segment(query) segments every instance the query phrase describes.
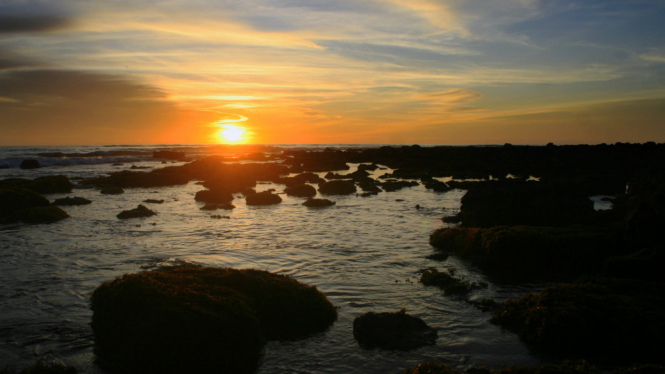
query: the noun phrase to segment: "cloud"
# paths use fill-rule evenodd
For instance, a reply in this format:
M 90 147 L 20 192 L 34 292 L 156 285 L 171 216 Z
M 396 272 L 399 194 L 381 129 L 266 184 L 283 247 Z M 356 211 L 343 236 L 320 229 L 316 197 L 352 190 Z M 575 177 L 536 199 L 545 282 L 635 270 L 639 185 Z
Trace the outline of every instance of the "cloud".
M 51 31 L 61 29 L 67 26 L 71 23 L 70 19 L 64 17 L 52 16 L 28 16 L 0 15 L 0 34 L 5 33 L 43 32 Z

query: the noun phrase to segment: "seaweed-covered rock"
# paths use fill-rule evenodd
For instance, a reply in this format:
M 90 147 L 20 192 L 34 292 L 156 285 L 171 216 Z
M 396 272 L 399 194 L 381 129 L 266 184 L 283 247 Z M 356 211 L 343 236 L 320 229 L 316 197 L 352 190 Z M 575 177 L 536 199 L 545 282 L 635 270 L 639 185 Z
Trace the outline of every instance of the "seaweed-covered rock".
M 92 201 L 81 197 L 66 197 L 64 198 L 56 199 L 55 201 L 51 203 L 51 205 L 56 206 L 70 206 L 87 205 L 92 203 Z
M 301 184 L 288 187 L 283 191 L 289 196 L 306 197 L 314 197 L 317 193 L 316 189 L 312 186 L 307 184 Z
M 580 274 L 592 272 L 600 269 L 603 261 L 611 256 L 620 254 L 623 250 L 620 246 L 620 225 L 593 226 L 575 225 L 561 228 L 521 226 L 499 226 L 486 229 L 476 228 L 444 228 L 436 230 L 430 237 L 430 244 L 445 252 L 459 256 L 488 271 L 508 275 L 544 275 Z
M 257 270 L 238 270 L 227 268 L 213 268 L 182 267 L 129 275 L 103 284 L 94 291 L 91 299 L 92 327 L 98 352 L 110 362 L 134 372 L 157 373 L 192 373 L 251 372 L 258 363 L 260 352 L 266 339 L 294 338 L 325 330 L 337 318 L 336 309 L 316 287 L 302 284 L 290 277 Z
M 61 209 L 52 206 L 47 199 L 33 191 L 25 189 L 0 189 L 0 223 L 7 223 L 19 221 L 32 224 L 47 223 L 52 223 L 69 217 L 69 215 Z
M 20 165 L 20 168 L 23 169 L 31 169 L 40 168 L 41 166 L 38 160 L 29 159 L 27 160 L 23 160 Z
M 266 191 L 258 193 L 252 194 L 246 196 L 246 205 L 272 205 L 280 203 L 282 199 L 279 195 L 274 194 L 270 191 Z
M 512 226 L 517 225 L 560 227 L 578 223 L 585 223 L 595 212 L 593 203 L 585 194 L 573 190 L 565 189 L 560 186 L 538 182 L 530 182 L 511 180 L 476 182 L 463 197 L 459 217 L 464 227 L 490 227 L 504 225 Z
M 67 213 L 58 207 L 50 206 L 44 207 L 37 207 L 20 210 L 14 214 L 14 218 L 25 223 L 32 224 L 53 223 L 70 217 Z
M 405 308 L 392 313 L 388 312 L 379 313 L 369 312 L 361 316 L 355 318 L 353 324 L 353 331 L 355 339 L 362 345 L 369 348 L 378 347 L 386 349 L 401 350 L 408 350 L 418 348 L 427 345 L 434 345 L 438 336 L 437 332 L 426 324 L 422 319 L 406 314 Z
M 302 205 L 309 207 L 325 207 L 335 205 L 336 203 L 335 201 L 327 200 L 329 199 L 324 199 L 308 198 Z
M 487 288 L 488 284 L 484 282 L 470 282 L 462 277 L 455 276 L 455 268 L 450 268 L 443 272 L 441 272 L 433 268 L 421 270 L 421 276 L 419 280 L 421 284 L 436 286 L 444 290 L 445 295 L 455 294 L 460 295 L 466 294 L 475 289 Z
M 74 185 L 72 183 L 67 176 L 61 175 L 55 175 L 53 176 L 49 176 L 39 177 L 32 180 L 23 178 L 11 178 L 0 180 L 0 189 L 6 188 L 17 189 L 28 189 L 41 194 L 56 193 L 67 193 L 71 192 Z
M 102 188 L 100 191 L 101 194 L 107 194 L 112 195 L 121 194 L 125 192 L 122 188 L 118 187 L 109 187 L 105 188 Z
M 231 202 L 234 198 L 230 192 L 226 190 L 218 190 L 206 190 L 198 191 L 195 196 L 195 201 L 210 203 L 216 203 L 221 204 Z
M 157 213 L 151 210 L 145 206 L 140 203 L 135 209 L 129 210 L 124 210 L 116 216 L 119 219 L 126 219 L 135 218 L 148 217 L 156 215 Z
M 562 358 L 574 359 L 583 358 L 610 365 L 629 364 L 636 362 L 646 362 L 664 364 L 665 358 L 662 354 L 665 344 L 661 338 L 665 332 L 665 284 L 605 278 L 573 284 L 561 284 L 547 288 L 538 294 L 528 294 L 517 300 L 509 300 L 499 305 L 490 321 L 500 325 L 516 333 L 528 344 L 554 353 Z
M 327 182 L 320 185 L 318 190 L 323 194 L 330 195 L 345 195 L 352 194 L 356 192 L 356 187 L 354 183 L 350 181 L 338 180 L 334 180 Z

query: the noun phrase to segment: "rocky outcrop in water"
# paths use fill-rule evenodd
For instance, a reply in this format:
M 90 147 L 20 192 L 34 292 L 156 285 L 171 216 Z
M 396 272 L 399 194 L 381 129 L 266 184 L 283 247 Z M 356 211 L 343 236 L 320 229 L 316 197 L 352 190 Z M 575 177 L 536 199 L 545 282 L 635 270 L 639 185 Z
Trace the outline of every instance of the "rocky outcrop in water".
M 71 192 L 74 186 L 68 177 L 63 175 L 55 175 L 53 176 L 49 176 L 39 177 L 32 180 L 23 178 L 11 178 L 0 180 L 0 188 L 9 189 L 28 189 L 41 194 L 58 193 L 67 193 Z
M 40 168 L 41 166 L 38 160 L 28 159 L 30 160 L 23 160 L 20 165 L 20 168 L 23 169 L 33 169 Z
M 258 364 L 265 340 L 297 338 L 327 329 L 337 318 L 337 310 L 315 286 L 307 286 L 287 276 L 256 270 L 238 270 L 227 268 L 197 267 L 181 267 L 166 270 L 129 274 L 103 284 L 94 291 L 91 299 L 92 325 L 98 354 L 114 365 L 133 372 L 152 373 L 238 373 L 253 372 Z
M 316 189 L 312 186 L 307 184 L 299 184 L 301 185 L 296 185 L 289 187 L 287 187 L 284 191 L 287 195 L 291 196 L 302 197 L 314 197 L 317 193 Z
M 325 207 L 335 205 L 336 203 L 335 201 L 327 200 L 329 199 L 324 199 L 308 198 L 302 205 L 309 207 Z
M 379 313 L 369 312 L 354 319 L 353 326 L 353 331 L 355 339 L 363 346 L 369 348 L 377 347 L 385 349 L 398 350 L 406 350 L 415 349 L 427 345 L 434 345 L 438 336 L 437 332 L 426 324 L 422 319 L 406 314 L 405 309 L 391 313 L 387 312 Z
M 122 219 L 139 218 L 148 217 L 156 215 L 157 213 L 151 210 L 143 205 L 139 204 L 136 209 L 128 210 L 124 210 L 116 216 L 118 219 Z
M 100 191 L 101 194 L 105 194 L 112 195 L 122 194 L 125 192 L 122 188 L 118 187 L 109 187 L 105 188 L 102 188 Z
M 70 206 L 87 205 L 92 203 L 92 201 L 81 197 L 65 197 L 67 198 L 63 198 L 57 199 L 51 203 L 51 205 L 56 206 Z
M 246 196 L 246 201 L 247 205 L 273 205 L 282 202 L 282 198 L 278 195 L 274 194 L 270 191 L 265 191 L 259 193 L 251 194 Z
M 319 185 L 319 192 L 326 195 L 345 195 L 352 194 L 356 192 L 356 187 L 354 183 L 350 181 L 337 180 L 333 180 Z
M 10 223 L 19 221 L 30 224 L 51 223 L 70 217 L 69 215 L 61 209 L 57 207 L 51 206 L 49 200 L 33 191 L 25 189 L 0 189 L 0 223 Z

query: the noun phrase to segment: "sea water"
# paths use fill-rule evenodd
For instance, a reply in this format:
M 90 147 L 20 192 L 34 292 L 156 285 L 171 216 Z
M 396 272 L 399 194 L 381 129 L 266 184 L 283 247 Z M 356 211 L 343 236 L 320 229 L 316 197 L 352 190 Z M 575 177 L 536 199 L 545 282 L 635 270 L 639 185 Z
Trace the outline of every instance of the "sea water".
M 457 211 L 465 191 L 453 190 L 443 193 L 428 191 L 422 185 L 369 197 L 352 195 L 327 197 L 338 203 L 328 208 L 309 208 L 302 205 L 303 199 L 281 194 L 282 203 L 270 206 L 246 206 L 243 196 L 236 194 L 234 210 L 203 211 L 193 195 L 204 188 L 193 181 L 183 186 L 127 189 L 122 195 L 101 195 L 97 189 L 74 189 L 72 193 L 44 195 L 51 201 L 71 195 L 93 200 L 91 205 L 62 207 L 72 217 L 52 224 L 32 225 L 0 225 L 0 367 L 19 369 L 32 365 L 40 358 L 77 367 L 80 373 L 113 373 L 94 356 L 94 338 L 90 326 L 89 297 L 99 284 L 120 276 L 169 265 L 188 264 L 260 269 L 291 276 L 304 283 L 317 286 L 337 308 L 340 316 L 328 330 L 300 340 L 268 342 L 258 373 L 396 373 L 430 360 L 464 369 L 473 365 L 497 368 L 507 364 L 535 365 L 542 361 L 522 344 L 517 336 L 487 322 L 490 316 L 473 306 L 469 300 L 514 298 L 543 288 L 546 284 L 508 284 L 486 277 L 481 271 L 453 257 L 441 262 L 427 258 L 434 250 L 428 243 L 430 233 L 446 225 L 440 219 Z M 75 180 L 128 169 L 133 165 L 152 168 L 183 164 L 152 160 L 152 150 L 165 149 L 180 150 L 199 158 L 215 152 L 219 148 L 160 146 L 90 146 L 82 147 L 0 147 L 0 171 L 0 179 L 62 174 Z M 393 312 L 403 308 L 438 330 L 437 344 L 406 352 L 362 348 L 353 337 L 353 319 L 367 312 Z M 442 290 L 418 284 L 419 270 L 430 267 L 441 270 L 453 267 L 468 280 L 489 282 L 489 288 L 471 292 L 467 297 L 445 296 Z M 115 214 L 143 203 L 159 214 L 150 218 L 119 220 Z M 38 159 L 44 168 L 28 170 L 18 168 L 21 160 L 29 158 Z M 286 186 L 262 181 L 257 186 L 257 192 L 273 188 L 280 194 Z M 164 199 L 164 204 L 145 204 L 146 199 Z M 374 179 L 391 169 L 373 171 Z M 332 145 L 309 146 L 317 151 Z M 212 219 L 212 214 L 230 218 Z M 59 152 L 68 156 L 49 157 Z M 353 173 L 358 164 L 349 164 Z

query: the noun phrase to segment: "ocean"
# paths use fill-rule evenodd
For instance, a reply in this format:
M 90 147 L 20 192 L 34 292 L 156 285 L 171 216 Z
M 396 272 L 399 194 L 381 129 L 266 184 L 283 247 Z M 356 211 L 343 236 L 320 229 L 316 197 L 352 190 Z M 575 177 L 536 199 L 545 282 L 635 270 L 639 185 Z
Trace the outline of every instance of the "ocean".
M 337 202 L 336 206 L 316 210 L 302 205 L 303 199 L 281 194 L 282 203 L 270 206 L 247 206 L 241 195 L 236 194 L 234 211 L 206 212 L 193 196 L 204 188 L 193 181 L 183 186 L 127 189 L 122 195 L 101 195 L 98 189 L 76 187 L 72 192 L 45 195 L 50 201 L 71 195 L 92 200 L 90 205 L 62 207 L 72 217 L 52 224 L 29 225 L 23 224 L 0 225 L 0 368 L 20 369 L 34 364 L 38 359 L 75 366 L 81 373 L 114 373 L 95 357 L 89 305 L 90 294 L 99 284 L 120 276 L 169 265 L 186 264 L 260 269 L 291 276 L 304 283 L 317 286 L 339 310 L 339 318 L 327 331 L 296 341 L 274 341 L 267 343 L 258 373 L 396 373 L 430 360 L 463 369 L 474 365 L 498 368 L 508 364 L 537 365 L 544 359 L 529 351 L 516 335 L 487 322 L 490 316 L 468 302 L 490 297 L 500 301 L 543 289 L 548 283 L 513 284 L 489 278 L 473 267 L 451 256 L 445 262 L 426 258 L 434 251 L 428 243 L 430 233 L 446 225 L 440 217 L 458 210 L 465 191 L 432 192 L 422 185 L 368 197 L 352 195 L 328 197 Z M 164 163 L 151 157 L 154 150 L 177 150 L 192 158 L 229 152 L 230 146 L 117 145 L 111 146 L 39 147 L 0 147 L 0 178 L 32 178 L 48 175 L 66 175 L 73 181 L 137 167 L 148 170 L 185 163 L 181 161 Z M 367 312 L 396 311 L 403 308 L 438 331 L 437 344 L 406 352 L 364 348 L 353 338 L 353 319 Z M 453 267 L 468 280 L 488 282 L 489 288 L 472 291 L 467 297 L 446 296 L 441 289 L 418 284 L 419 270 L 430 267 L 441 270 Z M 146 204 L 158 214 L 149 218 L 120 220 L 115 217 L 120 211 L 134 208 L 146 199 L 164 199 L 164 204 Z M 285 149 L 366 148 L 381 145 L 274 145 L 247 149 L 278 153 Z M 43 168 L 25 170 L 18 167 L 24 159 L 37 159 Z M 257 192 L 274 188 L 280 194 L 286 186 L 259 181 Z M 229 215 L 229 219 L 211 219 L 211 214 Z M 372 171 L 374 178 L 392 169 Z M 339 174 L 356 171 L 358 164 L 349 164 L 350 169 Z

